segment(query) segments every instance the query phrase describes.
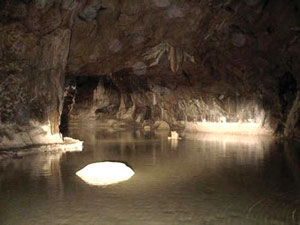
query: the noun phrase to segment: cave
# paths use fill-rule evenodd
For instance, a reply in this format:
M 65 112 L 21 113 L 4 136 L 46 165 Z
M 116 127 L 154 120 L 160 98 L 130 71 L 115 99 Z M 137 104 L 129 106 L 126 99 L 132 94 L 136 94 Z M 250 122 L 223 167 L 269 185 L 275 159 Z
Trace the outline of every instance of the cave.
M 231 224 L 300 224 L 300 214 L 300 2 L 296 0 L 188 0 L 0 0 L 0 195 L 4 200 L 0 205 L 4 211 L 0 215 L 0 224 Z M 126 178 L 110 183 L 108 176 L 120 176 L 123 169 L 130 172 Z M 88 181 L 75 174 L 84 174 Z M 113 167 L 122 164 L 120 171 Z M 106 181 L 101 183 L 100 173 Z M 94 171 L 89 165 L 97 165 Z M 84 168 L 90 169 L 81 173 Z

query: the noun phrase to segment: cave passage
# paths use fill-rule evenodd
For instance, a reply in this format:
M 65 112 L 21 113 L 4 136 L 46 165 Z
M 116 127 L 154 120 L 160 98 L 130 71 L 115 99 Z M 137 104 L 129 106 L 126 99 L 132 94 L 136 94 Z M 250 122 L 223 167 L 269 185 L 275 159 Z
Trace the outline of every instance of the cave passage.
M 123 71 L 115 74 L 96 77 L 94 76 L 79 76 L 75 77 L 71 76 L 66 77 L 64 88 L 64 102 L 61 119 L 60 130 L 64 135 L 67 132 L 68 124 L 79 123 L 85 127 L 87 121 L 100 125 L 118 129 L 149 129 L 153 131 L 164 129 L 172 130 L 180 133 L 193 132 L 225 133 L 255 135 L 282 135 L 283 131 L 280 123 L 272 124 L 272 113 L 264 99 L 253 94 L 246 96 L 237 93 L 227 95 L 221 94 L 213 95 L 209 93 L 195 93 L 194 86 L 183 84 L 157 83 L 150 79 L 144 76 L 137 76 Z M 296 90 L 293 75 L 288 78 L 285 78 L 285 82 L 280 82 L 280 100 L 285 108 L 291 108 L 290 102 L 294 102 Z M 287 118 L 288 110 L 281 113 Z M 293 101 L 286 101 L 291 98 Z

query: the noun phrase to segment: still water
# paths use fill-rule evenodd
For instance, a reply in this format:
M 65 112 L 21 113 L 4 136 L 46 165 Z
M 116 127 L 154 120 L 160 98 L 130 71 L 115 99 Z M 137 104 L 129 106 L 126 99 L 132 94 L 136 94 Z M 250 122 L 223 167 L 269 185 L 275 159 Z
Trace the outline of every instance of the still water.
M 85 148 L 83 152 L 60 154 L 38 154 L 0 163 L 0 225 L 7 225 L 183 225 L 187 224 L 216 225 L 224 224 L 233 225 L 291 224 L 300 225 L 300 149 L 298 143 L 278 141 L 260 137 L 198 134 L 186 134 L 182 141 L 167 141 L 167 133 L 143 133 L 135 131 L 115 132 L 98 128 L 73 128 L 69 131 L 71 136 L 85 141 Z M 74 174 L 90 163 L 108 161 L 123 161 L 135 170 L 135 175 L 128 181 L 104 187 L 90 186 Z

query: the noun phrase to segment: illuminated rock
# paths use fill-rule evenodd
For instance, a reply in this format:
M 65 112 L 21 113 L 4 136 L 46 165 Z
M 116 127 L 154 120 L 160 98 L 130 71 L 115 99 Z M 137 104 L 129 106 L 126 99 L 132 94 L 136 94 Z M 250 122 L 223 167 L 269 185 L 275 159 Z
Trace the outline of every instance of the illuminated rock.
M 88 165 L 82 169 L 76 172 L 77 177 L 78 176 L 87 183 L 91 185 L 96 185 L 100 186 L 113 184 L 121 182 L 129 179 L 134 175 L 134 171 L 123 163 L 117 162 L 100 162 L 96 163 L 93 163 Z
M 143 127 L 144 131 L 151 131 L 151 127 L 147 125 Z
M 83 147 L 83 142 L 79 140 L 68 137 L 63 138 L 60 133 L 52 134 L 51 129 L 50 122 L 43 124 L 39 123 L 36 121 L 30 121 L 31 131 L 25 131 L 27 130 L 21 132 L 15 133 L 15 129 L 12 124 L 4 125 L 6 126 L 0 124 L 0 134 L 3 129 L 7 130 L 7 135 L 0 136 L 0 149 L 26 148 L 28 152 L 31 151 L 60 151 L 64 152 L 71 151 L 82 151 Z
M 244 123 L 236 122 L 227 122 L 223 120 L 225 122 L 187 122 L 186 125 L 185 131 L 190 132 L 195 132 L 212 133 L 235 134 L 256 135 L 271 135 L 273 131 L 267 125 L 263 126 L 259 121 L 258 123 L 252 122 L 242 122 Z
M 176 131 L 171 131 L 171 137 L 168 137 L 169 140 L 180 140 L 181 139 Z

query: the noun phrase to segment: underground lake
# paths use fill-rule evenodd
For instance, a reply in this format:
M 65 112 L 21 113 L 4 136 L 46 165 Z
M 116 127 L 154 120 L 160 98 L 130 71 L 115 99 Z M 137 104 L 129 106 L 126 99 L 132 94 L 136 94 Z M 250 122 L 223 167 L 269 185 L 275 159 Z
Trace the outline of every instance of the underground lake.
M 70 127 L 69 132 L 75 138 L 85 140 L 84 151 L 80 152 L 54 153 L 41 153 L 2 163 L 0 167 L 1 224 L 13 225 L 20 224 L 70 224 L 74 225 L 87 224 L 123 224 L 127 225 L 142 224 L 226 224 L 231 225 L 252 224 L 300 224 L 300 208 L 299 151 L 299 143 L 276 140 L 270 137 L 265 137 L 196 133 L 187 133 L 182 140 L 175 143 L 168 139 L 168 132 L 142 132 L 138 130 L 126 131 L 115 131 L 94 127 L 80 127 L 76 125 Z M 126 181 L 106 186 L 92 186 L 75 175 L 76 171 L 91 163 L 104 161 L 123 162 L 133 168 L 135 175 Z

